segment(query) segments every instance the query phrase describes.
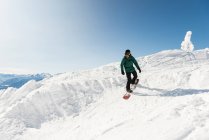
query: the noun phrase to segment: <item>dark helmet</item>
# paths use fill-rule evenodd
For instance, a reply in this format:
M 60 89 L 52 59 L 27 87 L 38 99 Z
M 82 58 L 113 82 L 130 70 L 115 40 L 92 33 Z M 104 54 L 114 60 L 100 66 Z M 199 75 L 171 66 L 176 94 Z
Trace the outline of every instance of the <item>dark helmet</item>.
M 125 55 L 129 55 L 131 53 L 129 49 L 128 49 L 125 51 Z

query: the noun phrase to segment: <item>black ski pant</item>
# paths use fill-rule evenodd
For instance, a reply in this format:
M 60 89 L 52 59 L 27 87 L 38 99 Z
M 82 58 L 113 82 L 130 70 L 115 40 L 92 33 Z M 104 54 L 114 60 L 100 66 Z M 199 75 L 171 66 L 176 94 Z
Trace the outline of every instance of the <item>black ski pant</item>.
M 126 72 L 127 80 L 126 90 L 130 90 L 130 84 L 134 84 L 136 79 L 137 79 L 137 72 L 135 71 L 131 72 Z M 133 74 L 133 79 L 131 78 L 131 74 Z

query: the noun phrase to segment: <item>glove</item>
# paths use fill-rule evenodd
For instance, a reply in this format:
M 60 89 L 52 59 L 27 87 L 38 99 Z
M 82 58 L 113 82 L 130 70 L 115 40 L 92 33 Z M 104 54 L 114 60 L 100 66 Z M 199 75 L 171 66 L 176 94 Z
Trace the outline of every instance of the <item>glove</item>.
M 141 73 L 141 69 L 137 69 L 139 70 L 139 73 Z
M 121 74 L 124 75 L 125 74 L 124 71 L 121 71 Z

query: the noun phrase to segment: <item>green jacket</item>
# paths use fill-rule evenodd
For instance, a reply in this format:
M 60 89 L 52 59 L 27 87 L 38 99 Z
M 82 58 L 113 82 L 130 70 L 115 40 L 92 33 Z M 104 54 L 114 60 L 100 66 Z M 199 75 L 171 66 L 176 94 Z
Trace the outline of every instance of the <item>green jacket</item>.
M 120 64 L 121 68 L 121 72 L 124 72 L 124 67 L 125 69 L 126 74 L 128 71 L 128 73 L 131 72 L 135 71 L 135 67 L 134 69 L 133 64 L 135 65 L 138 70 L 140 70 L 140 68 L 135 58 L 131 55 L 130 54 L 129 58 L 124 57 L 121 62 L 121 66 Z

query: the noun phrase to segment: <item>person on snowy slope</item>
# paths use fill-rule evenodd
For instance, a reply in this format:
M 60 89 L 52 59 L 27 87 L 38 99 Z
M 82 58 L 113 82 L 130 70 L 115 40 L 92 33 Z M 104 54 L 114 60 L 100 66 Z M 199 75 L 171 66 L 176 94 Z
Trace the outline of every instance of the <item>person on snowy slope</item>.
M 136 60 L 131 54 L 130 50 L 126 50 L 125 52 L 125 56 L 123 58 L 121 62 L 121 74 L 123 75 L 125 74 L 124 72 L 124 68 L 125 68 L 126 75 L 127 77 L 127 81 L 126 88 L 127 92 L 132 93 L 130 92 L 134 92 L 130 89 L 130 84 L 136 84 L 138 83 L 137 74 L 133 65 L 134 64 L 139 71 L 140 74 L 141 72 L 141 70 Z M 133 79 L 131 78 L 131 74 L 133 74 Z

